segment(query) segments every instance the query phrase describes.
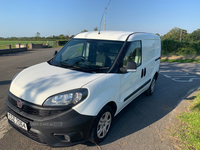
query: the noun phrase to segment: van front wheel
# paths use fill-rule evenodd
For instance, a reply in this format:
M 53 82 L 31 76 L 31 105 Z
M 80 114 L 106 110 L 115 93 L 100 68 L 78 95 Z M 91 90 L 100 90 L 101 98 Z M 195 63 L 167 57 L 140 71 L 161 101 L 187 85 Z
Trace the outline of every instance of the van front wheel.
M 156 79 L 154 75 L 154 78 L 153 78 L 151 83 L 149 87 L 145 92 L 146 95 L 152 95 L 154 93 L 156 84 Z
M 104 140 L 106 137 L 110 129 L 112 123 L 113 117 L 113 112 L 110 106 L 105 106 L 99 113 L 96 118 L 93 125 L 91 133 L 90 138 L 89 140 L 94 143 L 98 143 Z

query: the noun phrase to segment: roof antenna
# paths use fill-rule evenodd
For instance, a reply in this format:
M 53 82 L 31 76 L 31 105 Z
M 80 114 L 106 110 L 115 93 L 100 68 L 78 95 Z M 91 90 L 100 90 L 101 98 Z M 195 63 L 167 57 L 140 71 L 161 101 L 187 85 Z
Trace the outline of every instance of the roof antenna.
M 102 21 L 104 14 L 107 9 L 107 8 L 109 5 L 111 1 L 112 0 L 110 0 L 107 5 L 104 12 L 103 13 L 100 24 L 100 26 L 98 34 L 100 34 L 100 32 Z M 105 29 L 105 21 L 104 23 L 104 31 Z
M 100 34 L 101 25 L 104 14 L 103 12 L 103 14 L 100 22 L 100 26 L 98 34 Z

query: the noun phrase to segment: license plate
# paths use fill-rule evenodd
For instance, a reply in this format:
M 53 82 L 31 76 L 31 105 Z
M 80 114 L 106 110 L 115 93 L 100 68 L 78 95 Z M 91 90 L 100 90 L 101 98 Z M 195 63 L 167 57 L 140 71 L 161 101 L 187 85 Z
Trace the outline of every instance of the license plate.
M 27 128 L 27 124 L 19 119 L 13 115 L 11 113 L 7 112 L 8 119 L 12 122 L 17 126 L 27 131 L 28 129 Z

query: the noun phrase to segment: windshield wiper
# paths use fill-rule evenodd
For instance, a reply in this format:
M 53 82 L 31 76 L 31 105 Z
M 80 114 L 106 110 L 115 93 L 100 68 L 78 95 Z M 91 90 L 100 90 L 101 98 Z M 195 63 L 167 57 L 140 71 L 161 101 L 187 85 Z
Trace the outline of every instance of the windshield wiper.
M 71 69 L 75 69 L 87 72 L 90 71 L 88 72 L 92 71 L 96 71 L 100 70 L 109 69 L 109 67 L 102 67 L 96 66 L 94 67 L 93 65 L 94 68 L 78 67 L 80 66 L 70 65 L 69 64 L 62 62 L 60 62 L 61 67 L 62 66 L 69 67 Z
M 84 70 L 86 69 L 78 66 L 72 65 L 70 65 L 66 63 L 60 62 L 61 66 L 63 65 L 64 66 L 73 68 L 83 70 Z
M 100 70 L 109 69 L 109 67 L 96 67 L 98 68 L 86 69 L 86 71 L 95 71 Z

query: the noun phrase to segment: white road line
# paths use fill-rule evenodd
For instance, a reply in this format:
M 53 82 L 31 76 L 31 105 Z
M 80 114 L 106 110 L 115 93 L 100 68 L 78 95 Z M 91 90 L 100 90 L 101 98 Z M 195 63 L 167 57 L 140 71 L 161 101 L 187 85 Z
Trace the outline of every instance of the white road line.
M 6 116 L 2 117 L 4 116 L 0 117 L 2 118 L 0 121 L 0 139 L 2 139 L 8 130 L 11 128 L 9 124 L 8 123 L 7 117 Z
M 199 80 L 200 78 L 191 78 L 188 80 L 183 80 L 179 78 L 170 78 L 174 81 L 179 82 L 192 82 L 194 80 Z
M 178 73 L 188 75 L 190 73 L 178 71 L 163 70 L 160 70 L 160 73 Z
M 191 82 L 195 80 L 199 80 L 200 78 L 196 77 L 198 76 L 190 75 L 191 74 L 184 72 L 174 71 L 164 70 L 166 71 L 161 71 L 161 74 L 167 78 L 169 78 L 174 81 L 177 82 Z
M 164 74 L 162 75 L 168 78 L 178 78 L 182 77 L 183 78 L 188 78 L 186 77 L 191 78 L 196 78 L 198 76 L 186 76 L 172 75 L 168 75 Z
M 176 76 L 171 75 L 171 78 L 175 78 L 184 77 L 191 77 L 189 78 L 193 77 L 194 78 L 198 76 L 180 76 L 176 75 Z M 169 76 L 168 74 L 167 76 Z

